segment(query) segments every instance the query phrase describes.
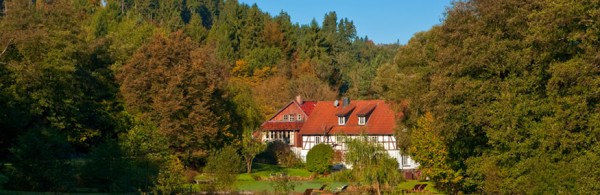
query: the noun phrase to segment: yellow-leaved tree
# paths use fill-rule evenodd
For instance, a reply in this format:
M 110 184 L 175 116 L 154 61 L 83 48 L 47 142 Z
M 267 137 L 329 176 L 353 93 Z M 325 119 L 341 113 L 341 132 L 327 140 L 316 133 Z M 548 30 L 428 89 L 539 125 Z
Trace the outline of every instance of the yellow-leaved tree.
M 437 186 L 448 191 L 453 191 L 457 190 L 457 184 L 461 182 L 463 178 L 461 171 L 454 171 L 450 166 L 447 160 L 448 153 L 448 149 L 444 141 L 443 136 L 440 135 L 440 130 L 435 128 L 434 122 L 434 118 L 430 112 L 427 112 L 424 116 L 420 117 L 417 122 L 417 126 L 411 133 L 411 145 L 409 148 L 409 152 L 415 161 L 419 163 L 419 169 L 423 175 L 428 177 L 435 182 Z

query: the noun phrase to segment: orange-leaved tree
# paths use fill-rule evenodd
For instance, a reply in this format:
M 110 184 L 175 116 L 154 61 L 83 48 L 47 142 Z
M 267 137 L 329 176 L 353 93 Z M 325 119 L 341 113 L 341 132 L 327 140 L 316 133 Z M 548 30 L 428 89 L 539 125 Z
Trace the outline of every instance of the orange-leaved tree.
M 117 78 L 121 86 L 120 91 L 124 98 L 127 110 L 157 123 L 161 133 L 165 134 L 169 139 L 169 145 L 181 158 L 185 158 L 187 164 L 192 166 L 195 158 L 205 156 L 207 150 L 214 142 L 219 133 L 219 128 L 217 123 L 219 119 L 211 110 L 211 97 L 220 84 L 218 67 L 224 67 L 215 59 L 213 50 L 206 47 L 200 47 L 179 31 L 171 34 L 168 38 L 157 36 L 148 44 L 139 49 L 117 74 Z

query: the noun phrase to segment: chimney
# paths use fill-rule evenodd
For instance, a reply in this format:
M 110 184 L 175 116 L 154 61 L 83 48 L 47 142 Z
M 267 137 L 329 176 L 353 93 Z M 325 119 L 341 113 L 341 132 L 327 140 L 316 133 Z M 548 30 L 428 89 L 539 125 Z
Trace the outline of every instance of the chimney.
M 303 101 L 300 95 L 299 95 L 297 96 L 296 97 L 296 101 L 299 105 L 303 105 Z
M 349 105 L 350 103 L 350 98 L 348 97 L 343 97 L 342 99 L 343 103 L 342 101 L 342 107 L 345 107 Z

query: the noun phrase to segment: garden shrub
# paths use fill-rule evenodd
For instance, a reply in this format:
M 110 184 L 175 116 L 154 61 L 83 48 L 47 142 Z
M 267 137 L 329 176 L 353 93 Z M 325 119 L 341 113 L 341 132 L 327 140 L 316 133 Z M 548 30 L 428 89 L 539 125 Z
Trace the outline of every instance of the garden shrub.
M 332 176 L 333 181 L 338 182 L 355 182 L 356 180 L 352 170 L 348 169 L 344 170 L 343 170 L 332 173 L 331 178 Z
M 334 152 L 332 147 L 329 145 L 323 144 L 319 144 L 315 146 L 308 152 L 306 159 L 306 169 L 312 172 L 323 173 L 329 171 L 332 163 L 333 157 Z
M 182 193 L 184 189 L 185 180 L 184 169 L 183 163 L 174 155 L 166 157 L 165 161 L 160 169 L 154 188 L 154 191 L 158 194 L 175 194 Z
M 234 189 L 237 175 L 239 173 L 245 169 L 245 167 L 243 167 L 242 160 L 235 147 L 231 146 L 226 146 L 220 150 L 211 153 L 211 154 L 207 160 L 207 163 L 204 169 L 204 172 L 210 174 L 215 180 L 214 185 L 210 186 L 213 189 L 205 189 L 210 191 L 211 190 L 228 191 Z
M 288 194 L 295 189 L 295 188 L 297 184 L 293 182 L 291 177 L 285 172 L 274 173 L 274 176 L 271 178 L 273 182 L 271 184 L 276 194 Z
M 287 167 L 292 167 L 297 168 L 303 166 L 302 160 L 292 151 L 288 145 L 280 141 L 268 142 L 266 150 L 256 156 L 255 161 L 256 162 L 274 165 L 278 164 Z

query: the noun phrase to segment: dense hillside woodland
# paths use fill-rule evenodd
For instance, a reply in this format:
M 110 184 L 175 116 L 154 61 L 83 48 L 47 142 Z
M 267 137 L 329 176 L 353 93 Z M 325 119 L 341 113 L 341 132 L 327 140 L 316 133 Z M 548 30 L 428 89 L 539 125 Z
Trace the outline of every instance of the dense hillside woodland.
M 380 65 L 391 62 L 398 45 L 376 45 L 366 37 L 358 37 L 352 20 L 338 18 L 335 12 L 327 13 L 320 24 L 315 19 L 309 24 L 292 24 L 285 11 L 273 17 L 255 6 L 241 4 L 234 0 L 59 0 L 38 1 L 16 0 L 0 0 L 0 166 L 0 189 L 44 191 L 70 191 L 83 188 L 112 192 L 160 190 L 171 191 L 177 188 L 166 188 L 179 182 L 183 170 L 202 170 L 211 151 L 230 145 L 240 148 L 243 132 L 256 130 L 258 125 L 297 95 L 309 100 L 330 100 L 344 95 L 359 99 L 376 97 L 371 84 Z
M 508 194 L 597 194 L 600 190 L 600 104 L 600 0 L 473 0 L 457 2 L 447 12 L 443 23 L 429 30 L 415 35 L 408 44 L 399 48 L 393 62 L 380 68 L 374 81 L 378 94 L 388 100 L 403 103 L 406 116 L 401 124 L 407 130 L 399 134 L 404 150 L 410 152 L 421 165 L 422 171 L 449 192 L 478 192 Z
M 0 0 L 0 166 L 0 189 L 69 192 L 85 189 L 113 192 L 156 191 L 165 193 L 181 190 L 184 172 L 203 169 L 211 152 L 223 148 L 241 148 L 242 137 L 298 94 L 309 100 L 330 100 L 344 96 L 360 99 L 386 98 L 402 115 L 397 132 L 400 146 L 421 164 L 421 171 L 447 192 L 521 194 L 592 193 L 600 191 L 600 143 L 600 0 L 471 0 L 455 2 L 448 10 L 441 24 L 414 36 L 407 45 L 376 45 L 367 38 L 358 37 L 352 20 L 337 18 L 335 11 L 327 14 L 320 23 L 315 20 L 309 24 L 293 24 L 285 11 L 273 17 L 254 6 L 241 4 L 234 0 L 70 0 L 52 1 Z

